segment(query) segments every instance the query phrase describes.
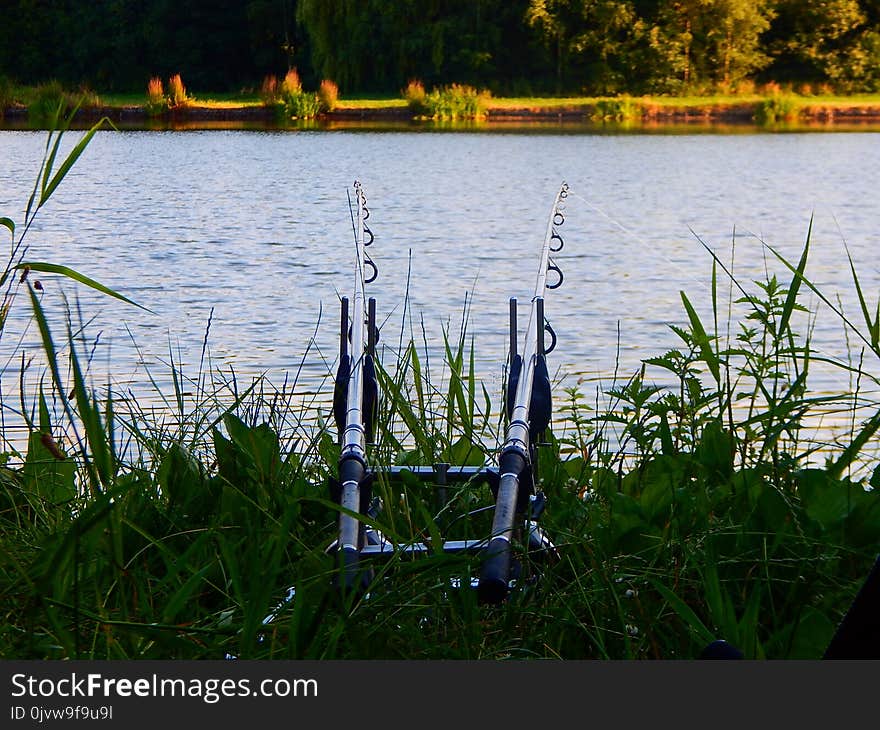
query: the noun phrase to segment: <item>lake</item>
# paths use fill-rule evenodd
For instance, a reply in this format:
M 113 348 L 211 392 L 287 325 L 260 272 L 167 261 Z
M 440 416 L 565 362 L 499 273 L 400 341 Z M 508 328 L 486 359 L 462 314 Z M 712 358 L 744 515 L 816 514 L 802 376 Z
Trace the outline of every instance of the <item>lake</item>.
M 276 385 L 288 378 L 308 404 L 315 390 L 325 394 L 337 351 L 339 296 L 348 293 L 353 279 L 353 242 L 347 195 L 355 178 L 362 182 L 369 202 L 378 277 L 367 289 L 376 298 L 386 359 L 392 360 L 400 339 L 426 343 L 431 368 L 441 365 L 443 328 L 457 338 L 465 307 L 478 375 L 494 398 L 500 391 L 506 354 L 508 297 L 516 296 L 525 308 L 533 292 L 538 256 L 554 196 L 563 180 L 571 187 L 561 231 L 566 247 L 554 258 L 566 274 L 562 288 L 547 295 L 547 315 L 560 341 L 548 359 L 558 390 L 575 385 L 589 395 L 638 369 L 641 361 L 680 343 L 668 325 L 687 323 L 680 296 L 682 289 L 709 323 L 711 259 L 703 243 L 729 262 L 742 285 L 774 272 L 787 282 L 791 276 L 762 244 L 762 240 L 796 263 L 812 220 L 812 244 L 807 274 L 834 301 L 838 295 L 854 321 L 861 322 L 846 256 L 847 246 L 874 307 L 879 289 L 878 249 L 880 136 L 877 132 L 612 134 L 574 133 L 545 129 L 504 133 L 399 131 L 101 131 L 28 232 L 28 259 L 68 265 L 153 310 L 145 313 L 54 275 L 41 275 L 44 303 L 57 341 L 63 341 L 66 296 L 75 318 L 82 318 L 93 379 L 159 402 L 150 377 L 170 396 L 169 359 L 196 379 L 205 341 L 210 366 L 247 380 L 263 372 Z M 46 132 L 0 131 L 0 214 L 21 222 L 45 144 Z M 21 352 L 35 352 L 39 338 L 25 296 L 17 298 L 0 344 L 4 408 L 11 422 L 16 411 Z M 842 323 L 822 306 L 813 325 L 813 346 L 832 358 L 848 357 Z M 818 372 L 812 386 L 834 388 L 833 375 Z M 35 384 L 42 373 L 37 361 L 26 369 L 25 380 Z

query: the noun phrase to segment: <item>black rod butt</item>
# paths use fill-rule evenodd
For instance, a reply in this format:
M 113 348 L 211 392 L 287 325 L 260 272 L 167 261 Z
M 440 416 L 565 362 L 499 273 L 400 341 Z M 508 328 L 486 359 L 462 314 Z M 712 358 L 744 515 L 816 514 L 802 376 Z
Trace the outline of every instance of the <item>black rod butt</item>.
M 496 538 L 489 542 L 478 585 L 478 599 L 481 603 L 494 605 L 503 602 L 508 595 L 511 560 L 511 548 L 508 540 L 501 538 Z

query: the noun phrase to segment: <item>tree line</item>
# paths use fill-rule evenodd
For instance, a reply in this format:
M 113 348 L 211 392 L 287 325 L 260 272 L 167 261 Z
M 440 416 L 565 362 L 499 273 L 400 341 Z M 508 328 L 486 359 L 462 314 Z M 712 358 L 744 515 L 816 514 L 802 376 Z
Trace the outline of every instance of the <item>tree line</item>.
M 142 91 L 150 77 L 182 73 L 190 89 L 219 92 L 258 88 L 264 76 L 297 68 L 304 83 L 315 86 L 324 78 L 335 81 L 343 94 L 397 94 L 412 78 L 434 86 L 457 82 L 485 88 L 498 95 L 737 92 L 769 81 L 841 92 L 880 91 L 880 0 L 224 0 L 4 0 L 0 5 L 0 75 L 28 85 L 52 80 L 102 91 Z

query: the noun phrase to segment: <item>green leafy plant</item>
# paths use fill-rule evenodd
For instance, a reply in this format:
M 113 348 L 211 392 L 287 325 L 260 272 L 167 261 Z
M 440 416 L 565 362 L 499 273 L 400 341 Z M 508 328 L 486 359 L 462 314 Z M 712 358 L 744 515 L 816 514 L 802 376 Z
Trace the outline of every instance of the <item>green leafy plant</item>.
M 642 105 L 627 95 L 617 97 L 597 100 L 592 113 L 593 120 L 603 122 L 633 122 L 641 120 L 643 113 Z
M 291 119 L 310 119 L 316 116 L 320 110 L 320 103 L 317 95 L 303 90 L 299 75 L 295 69 L 290 69 L 281 84 L 281 107 L 286 118 Z
M 487 103 L 491 96 L 487 90 L 480 91 L 471 86 L 460 84 L 452 84 L 434 90 L 424 98 L 424 104 L 427 110 L 426 115 L 435 120 L 444 121 L 469 120 L 479 120 L 485 118 Z
M 755 121 L 761 124 L 772 124 L 797 121 L 800 115 L 801 108 L 795 96 L 791 94 L 774 93 L 757 104 L 754 114 Z

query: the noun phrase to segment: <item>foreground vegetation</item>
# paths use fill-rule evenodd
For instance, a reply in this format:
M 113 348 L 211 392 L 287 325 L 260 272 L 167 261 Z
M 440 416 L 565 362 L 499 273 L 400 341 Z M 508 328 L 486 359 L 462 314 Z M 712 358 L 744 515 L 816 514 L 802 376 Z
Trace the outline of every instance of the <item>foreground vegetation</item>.
M 158 413 L 124 394 L 95 388 L 88 373 L 89 344 L 76 312 L 66 322 L 48 321 L 35 272 L 64 274 L 82 286 L 102 286 L 63 267 L 26 261 L 30 225 L 89 142 L 86 134 L 63 161 L 51 135 L 24 222 L 0 219 L 14 245 L 2 279 L 4 315 L 14 307 L 28 307 L 43 344 L 43 367 L 21 379 L 15 409 L 28 425 L 27 445 L 7 444 L 0 476 L 0 656 L 22 658 L 535 658 L 692 658 L 712 639 L 725 638 L 753 658 L 819 658 L 873 562 L 880 536 L 880 502 L 870 487 L 880 486 L 876 449 L 869 448 L 880 425 L 880 407 L 868 394 L 878 382 L 880 310 L 866 298 L 852 266 L 861 319 L 840 318 L 855 353 L 851 361 L 825 363 L 852 375 L 853 388 L 836 394 L 811 392 L 808 378 L 823 356 L 811 349 L 806 292 L 836 307 L 808 278 L 809 238 L 798 263 L 777 259 L 779 274 L 755 283 L 736 282 L 713 257 L 711 302 L 693 303 L 683 292 L 679 347 L 646 360 L 643 368 L 594 397 L 574 389 L 555 394 L 556 422 L 540 449 L 537 475 L 550 503 L 543 522 L 561 552 L 559 561 L 544 563 L 522 554 L 541 580 L 521 582 L 500 607 L 481 606 L 467 586 L 477 566 L 469 556 L 393 557 L 378 567 L 366 595 L 341 596 L 333 586 L 334 557 L 326 553 L 339 509 L 328 496 L 338 453 L 334 430 L 312 420 L 288 387 L 277 388 L 262 378 L 244 384 L 203 368 L 190 374 L 171 364 L 173 391 L 155 394 L 167 407 Z M 473 373 L 473 344 L 464 322 L 459 333 L 447 333 L 445 367 L 430 366 L 415 343 L 386 344 L 379 373 L 383 402 L 371 458 L 374 465 L 492 462 L 504 420 Z M 386 506 L 374 523 L 396 542 L 485 535 L 488 494 L 474 483 L 452 493 L 443 507 L 435 489 L 408 478 L 393 484 L 380 473 L 375 490 Z M 838 413 L 850 425 L 832 441 L 808 427 L 816 414 Z

